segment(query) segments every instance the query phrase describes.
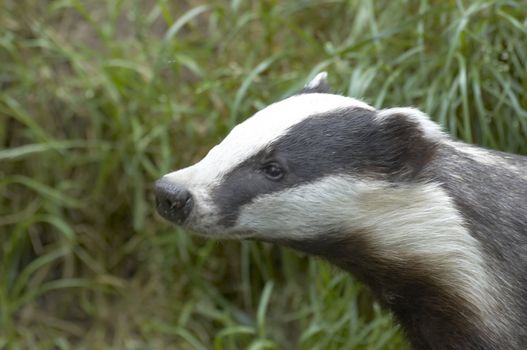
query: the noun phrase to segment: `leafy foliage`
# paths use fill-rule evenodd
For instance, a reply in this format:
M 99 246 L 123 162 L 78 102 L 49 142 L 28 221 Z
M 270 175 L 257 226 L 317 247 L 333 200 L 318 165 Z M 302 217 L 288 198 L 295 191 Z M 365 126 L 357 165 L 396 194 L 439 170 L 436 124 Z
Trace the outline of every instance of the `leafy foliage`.
M 316 72 L 328 69 L 334 90 L 366 100 L 376 106 L 411 105 L 421 107 L 453 134 L 467 141 L 510 152 L 527 154 L 527 5 L 522 1 L 487 0 L 471 1 L 408 0 L 400 1 L 348 0 L 257 1 L 77 0 L 44 0 L 36 2 L 6 0 L 0 4 L 0 215 L 0 349 L 322 349 L 399 349 L 407 347 L 394 320 L 373 301 L 368 291 L 349 276 L 321 262 L 278 247 L 257 243 L 216 242 L 199 240 L 161 221 L 152 208 L 151 183 L 160 175 L 200 159 L 232 126 L 262 107 L 299 89 Z

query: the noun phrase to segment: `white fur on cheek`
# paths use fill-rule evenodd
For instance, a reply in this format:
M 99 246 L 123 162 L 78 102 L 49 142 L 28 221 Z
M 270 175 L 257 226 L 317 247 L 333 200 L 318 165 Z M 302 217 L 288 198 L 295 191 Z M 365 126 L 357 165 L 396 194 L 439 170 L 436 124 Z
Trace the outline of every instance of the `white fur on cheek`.
M 464 226 L 463 220 L 445 191 L 437 184 L 412 184 L 395 187 L 379 181 L 362 181 L 346 176 L 331 176 L 310 184 L 303 185 L 277 193 L 262 196 L 242 208 L 237 225 L 242 230 L 248 230 L 263 238 L 286 238 L 307 239 L 329 232 L 338 232 L 343 236 L 357 232 L 366 232 L 366 239 L 370 242 L 369 246 L 375 247 L 377 254 L 395 263 L 403 261 L 418 261 L 428 268 L 432 276 L 454 291 L 459 290 L 459 296 L 475 307 L 483 323 L 500 323 L 492 315 L 501 304 L 495 296 L 501 295 L 493 289 L 495 285 L 500 285 L 487 270 L 478 241 L 472 237 Z

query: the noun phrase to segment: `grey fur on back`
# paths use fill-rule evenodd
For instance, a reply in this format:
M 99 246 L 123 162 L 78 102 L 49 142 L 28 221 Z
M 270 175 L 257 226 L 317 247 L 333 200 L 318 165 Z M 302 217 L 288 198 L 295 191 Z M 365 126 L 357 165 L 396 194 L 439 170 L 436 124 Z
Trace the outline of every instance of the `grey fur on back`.
M 527 349 L 527 157 L 520 156 L 479 148 L 456 142 L 438 146 L 436 158 L 427 166 L 424 176 L 440 183 L 454 200 L 456 206 L 463 216 L 470 232 L 481 244 L 487 264 L 494 272 L 503 289 L 501 297 L 506 301 L 507 309 L 502 310 L 503 314 L 497 316 L 510 317 L 511 323 L 511 339 L 517 338 L 518 344 L 510 343 L 502 339 L 497 346 L 502 349 Z

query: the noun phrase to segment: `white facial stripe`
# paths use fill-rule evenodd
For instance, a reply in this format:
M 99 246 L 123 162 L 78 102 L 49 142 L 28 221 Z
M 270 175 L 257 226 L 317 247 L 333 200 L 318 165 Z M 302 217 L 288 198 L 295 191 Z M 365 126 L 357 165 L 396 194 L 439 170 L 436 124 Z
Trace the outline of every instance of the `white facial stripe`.
M 330 176 L 319 181 L 261 197 L 242 208 L 238 222 L 239 230 L 254 228 L 268 238 L 294 238 L 307 239 L 335 229 L 343 233 L 366 232 L 366 237 L 384 258 L 396 261 L 419 261 L 429 268 L 432 274 L 453 291 L 459 291 L 461 297 L 476 309 L 487 326 L 499 326 L 492 316 L 500 302 L 495 297 L 501 295 L 492 288 L 499 283 L 493 281 L 492 275 L 487 272 L 478 241 L 472 237 L 464 226 L 463 219 L 455 208 L 450 198 L 442 188 L 434 184 L 415 184 L 396 188 L 379 181 L 360 181 L 348 176 Z
M 258 112 L 253 116 L 235 127 L 227 137 L 218 145 L 211 150 L 203 160 L 191 167 L 166 175 L 166 179 L 188 187 L 199 184 L 209 186 L 219 182 L 222 176 L 230 171 L 234 167 L 266 147 L 270 143 L 286 133 L 289 128 L 311 116 L 325 113 L 340 109 L 354 107 L 373 110 L 373 108 L 365 103 L 351 98 L 332 94 L 311 93 L 294 96 L 273 104 Z

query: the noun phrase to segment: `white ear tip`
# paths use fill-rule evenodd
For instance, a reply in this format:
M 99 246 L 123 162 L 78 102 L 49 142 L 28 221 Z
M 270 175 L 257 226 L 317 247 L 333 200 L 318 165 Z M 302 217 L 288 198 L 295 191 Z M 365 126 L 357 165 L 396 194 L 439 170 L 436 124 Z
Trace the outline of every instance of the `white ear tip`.
M 327 79 L 328 75 L 329 74 L 325 71 L 323 71 L 319 73 L 315 76 L 315 79 L 320 79 L 324 80 Z
M 305 85 L 305 88 L 315 88 L 327 80 L 328 73 L 325 71 L 318 73 L 312 80 Z

